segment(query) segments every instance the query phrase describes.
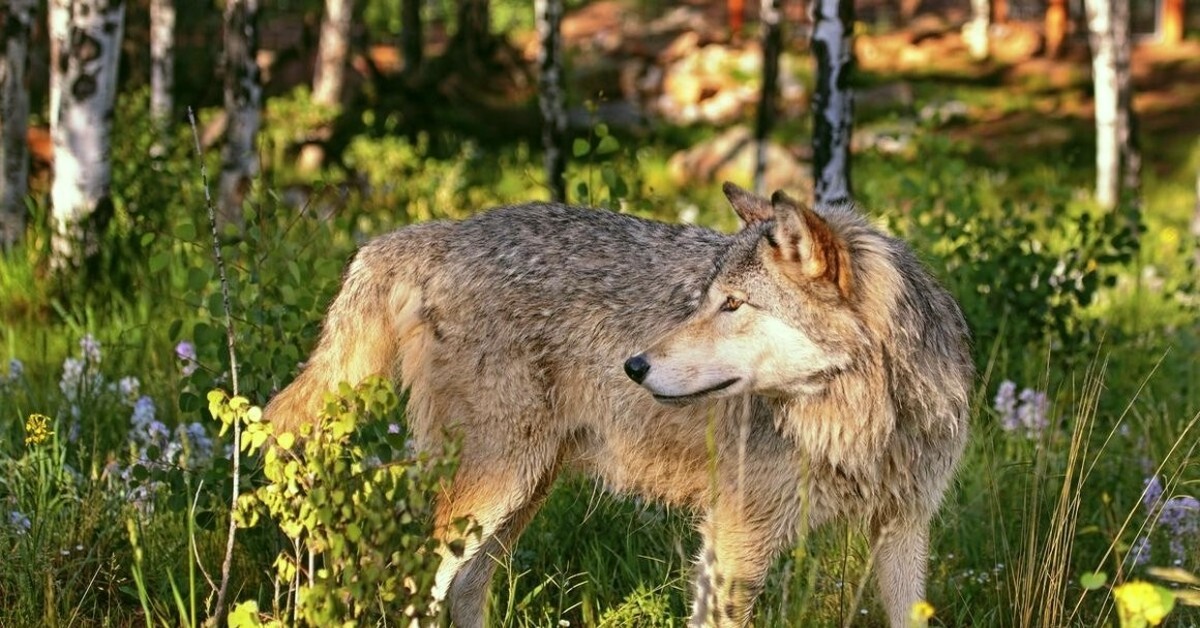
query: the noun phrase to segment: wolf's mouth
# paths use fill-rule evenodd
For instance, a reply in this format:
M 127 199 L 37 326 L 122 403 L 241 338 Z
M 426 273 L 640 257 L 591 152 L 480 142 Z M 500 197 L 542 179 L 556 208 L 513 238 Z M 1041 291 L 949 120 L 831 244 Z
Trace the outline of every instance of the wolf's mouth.
M 733 378 L 719 383 L 711 387 L 689 394 L 675 396 L 652 394 L 655 399 L 660 402 L 672 404 L 684 404 L 701 398 L 711 394 L 728 388 L 739 381 L 740 378 Z

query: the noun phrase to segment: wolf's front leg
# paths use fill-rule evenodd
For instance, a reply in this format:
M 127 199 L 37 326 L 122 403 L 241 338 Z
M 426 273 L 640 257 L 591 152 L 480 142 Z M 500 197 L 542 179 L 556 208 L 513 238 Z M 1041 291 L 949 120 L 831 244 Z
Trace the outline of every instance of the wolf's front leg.
M 765 578 L 774 558 L 793 536 L 795 524 L 786 512 L 748 513 L 731 503 L 736 500 L 720 499 L 702 525 L 703 547 L 696 567 L 693 610 L 690 626 L 695 627 L 740 627 L 749 623 L 755 600 L 764 587 Z
M 875 555 L 876 574 L 880 595 L 892 628 L 903 628 L 909 624 L 910 616 L 914 604 L 924 599 L 927 564 L 929 521 L 924 517 L 898 518 L 874 524 L 873 551 Z

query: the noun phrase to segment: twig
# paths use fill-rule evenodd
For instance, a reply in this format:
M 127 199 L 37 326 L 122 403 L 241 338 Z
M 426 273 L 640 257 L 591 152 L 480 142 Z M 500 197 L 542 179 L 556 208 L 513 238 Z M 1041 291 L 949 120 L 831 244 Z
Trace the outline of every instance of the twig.
M 199 162 L 207 213 L 211 229 L 214 259 L 217 267 L 221 286 L 233 393 L 235 397 L 239 394 L 237 362 L 235 348 L 233 318 L 231 312 L 228 283 L 222 258 L 214 206 L 209 191 L 207 172 L 203 157 L 193 108 L 188 107 L 188 116 L 194 140 L 196 156 Z M 233 421 L 233 429 L 232 492 L 230 518 L 224 558 L 221 569 L 221 577 L 215 605 L 206 624 L 211 625 L 219 625 L 223 623 L 236 533 L 236 524 L 232 514 L 236 508 L 239 495 L 240 473 L 240 451 L 241 427 L 239 421 Z

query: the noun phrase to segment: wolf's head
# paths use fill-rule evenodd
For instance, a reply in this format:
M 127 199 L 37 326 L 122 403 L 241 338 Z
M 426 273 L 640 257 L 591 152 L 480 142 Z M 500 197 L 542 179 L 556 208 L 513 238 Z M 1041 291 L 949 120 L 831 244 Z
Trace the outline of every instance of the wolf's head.
M 725 193 L 747 226 L 721 260 L 719 269 L 698 309 L 685 323 L 625 363 L 626 374 L 664 403 L 681 404 L 708 398 L 748 393 L 792 397 L 820 392 L 831 377 L 850 363 L 855 346 L 867 341 L 853 305 L 856 279 L 848 246 L 825 218 L 779 191 L 769 201 L 726 183 Z

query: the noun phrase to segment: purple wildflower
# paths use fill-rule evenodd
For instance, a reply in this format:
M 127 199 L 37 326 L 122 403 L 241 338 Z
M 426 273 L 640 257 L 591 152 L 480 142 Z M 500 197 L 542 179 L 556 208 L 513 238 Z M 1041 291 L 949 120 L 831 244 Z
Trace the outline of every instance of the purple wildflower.
M 102 361 L 101 345 L 90 332 L 84 336 L 79 342 L 83 357 L 87 363 L 94 365 L 98 364 Z
M 190 342 L 186 341 L 180 341 L 175 348 L 175 353 L 177 357 L 182 363 L 181 369 L 183 376 L 187 377 L 194 373 L 198 366 L 197 361 L 197 357 L 194 345 Z
M 13 358 L 9 360 L 7 381 L 14 382 L 21 378 L 24 373 L 24 365 L 19 359 Z
M 1001 417 L 1001 427 L 1006 431 L 1011 431 L 1016 429 L 1019 425 L 1016 409 L 1016 384 L 1009 380 L 1005 380 L 1000 385 L 994 400 L 994 407 Z

